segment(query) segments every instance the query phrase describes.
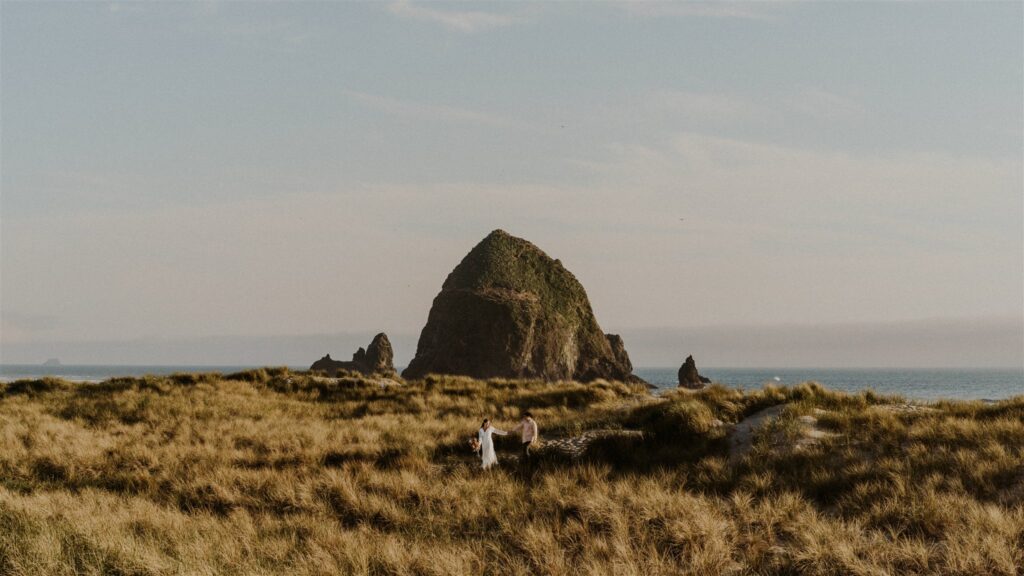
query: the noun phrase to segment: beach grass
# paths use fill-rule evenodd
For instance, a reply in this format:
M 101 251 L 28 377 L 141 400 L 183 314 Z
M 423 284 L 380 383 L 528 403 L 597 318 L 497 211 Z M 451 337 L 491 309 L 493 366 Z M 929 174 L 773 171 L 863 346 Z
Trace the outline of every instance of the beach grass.
M 837 393 L 812 383 L 742 392 L 719 386 L 652 397 L 642 385 L 598 381 L 590 384 L 492 380 L 432 376 L 404 383 L 352 375 L 336 378 L 272 368 L 227 375 L 207 374 L 113 379 L 94 385 L 46 379 L 0 384 L 0 575 L 132 574 L 609 574 L 1020 575 L 1024 564 L 1024 396 L 998 402 L 940 402 L 921 407 L 897 397 Z M 643 435 L 604 435 L 576 457 L 542 453 L 531 463 L 518 462 L 514 435 L 497 438 L 500 466 L 483 472 L 466 444 L 485 416 L 507 430 L 526 409 L 534 413 L 546 441 L 593 431 L 637 430 Z M 768 407 L 785 405 L 776 418 L 754 432 L 748 451 L 738 458 L 732 437 L 734 425 Z

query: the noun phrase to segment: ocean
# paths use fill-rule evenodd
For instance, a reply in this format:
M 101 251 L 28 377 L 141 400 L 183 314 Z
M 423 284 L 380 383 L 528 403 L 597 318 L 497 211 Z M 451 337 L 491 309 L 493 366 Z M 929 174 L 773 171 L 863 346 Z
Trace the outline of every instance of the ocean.
M 764 384 L 791 385 L 813 380 L 829 388 L 854 393 L 869 389 L 882 394 L 896 394 L 916 400 L 962 399 L 996 400 L 1024 394 L 1024 369 L 847 369 L 825 368 L 709 368 L 701 368 L 701 373 L 716 382 L 729 386 L 747 390 L 761 388 Z M 67 365 L 53 366 L 8 364 L 0 366 L 0 381 L 53 376 L 76 381 L 96 382 L 119 376 L 163 375 L 179 372 L 213 372 L 228 373 L 254 368 L 254 366 L 128 366 L 106 365 Z M 677 382 L 677 368 L 657 368 L 635 368 L 636 374 L 662 390 L 674 388 Z M 306 367 L 292 367 L 303 371 Z
M 765 384 L 792 385 L 813 380 L 831 389 L 854 393 L 869 389 L 881 394 L 894 394 L 918 400 L 959 399 L 996 400 L 1024 394 L 1024 369 L 851 369 L 820 368 L 712 368 L 700 369 L 702 375 L 728 386 L 747 390 L 760 388 Z M 635 373 L 660 389 L 677 387 L 677 368 L 636 368 Z

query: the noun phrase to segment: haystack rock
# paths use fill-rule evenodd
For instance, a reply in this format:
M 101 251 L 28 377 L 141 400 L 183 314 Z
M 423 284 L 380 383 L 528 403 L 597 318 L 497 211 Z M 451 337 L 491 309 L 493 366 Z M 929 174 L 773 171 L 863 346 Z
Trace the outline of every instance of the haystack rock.
M 530 242 L 497 229 L 480 242 L 449 275 L 435 298 L 419 340 L 415 357 L 403 373 L 405 378 L 420 378 L 430 373 L 463 375 L 479 378 L 497 377 L 589 381 L 600 378 L 624 381 L 641 381 L 635 376 L 620 337 L 603 334 L 595 318 L 584 288 L 570 272 Z
M 351 361 L 341 361 L 332 359 L 329 354 L 317 361 L 310 367 L 310 371 L 323 371 L 334 377 L 340 371 L 359 372 L 365 374 L 375 374 L 389 376 L 395 375 L 396 371 L 393 365 L 393 349 L 385 333 L 381 333 L 376 335 L 366 349 L 360 348 L 354 353 Z
M 678 373 L 679 387 L 694 389 L 700 389 L 706 384 L 711 383 L 710 379 L 700 375 L 697 369 L 692 354 L 686 358 Z

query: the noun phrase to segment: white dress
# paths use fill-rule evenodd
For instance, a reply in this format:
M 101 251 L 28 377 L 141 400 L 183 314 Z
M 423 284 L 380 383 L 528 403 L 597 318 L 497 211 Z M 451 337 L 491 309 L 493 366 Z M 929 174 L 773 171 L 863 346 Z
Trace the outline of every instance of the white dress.
M 478 432 L 478 439 L 480 443 L 482 456 L 482 468 L 487 469 L 497 463 L 497 459 L 492 438 L 492 432 L 501 435 L 505 435 L 508 433 L 492 426 L 486 429 L 481 428 Z

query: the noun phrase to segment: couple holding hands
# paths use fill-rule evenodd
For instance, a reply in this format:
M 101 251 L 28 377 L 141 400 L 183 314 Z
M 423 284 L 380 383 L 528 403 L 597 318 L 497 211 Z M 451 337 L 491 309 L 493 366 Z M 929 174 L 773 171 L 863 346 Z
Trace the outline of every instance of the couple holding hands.
M 478 432 L 476 439 L 471 440 L 471 448 L 480 455 L 482 460 L 482 468 L 486 470 L 493 466 L 497 461 L 492 435 L 496 434 L 504 436 L 509 433 L 491 425 L 490 420 L 485 418 Z M 527 411 L 520 422 L 510 432 L 521 431 L 522 449 L 522 457 L 524 461 L 530 458 L 530 448 L 535 442 L 539 442 L 539 435 L 538 426 L 531 413 Z

